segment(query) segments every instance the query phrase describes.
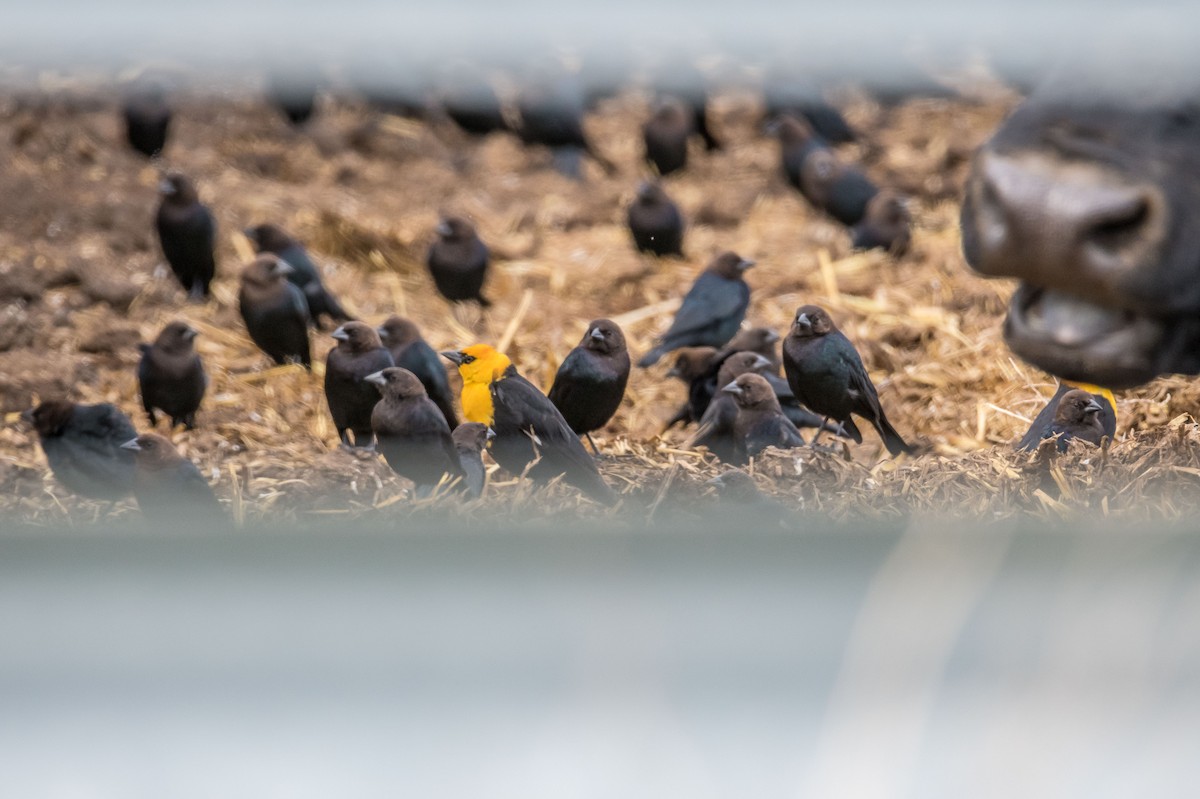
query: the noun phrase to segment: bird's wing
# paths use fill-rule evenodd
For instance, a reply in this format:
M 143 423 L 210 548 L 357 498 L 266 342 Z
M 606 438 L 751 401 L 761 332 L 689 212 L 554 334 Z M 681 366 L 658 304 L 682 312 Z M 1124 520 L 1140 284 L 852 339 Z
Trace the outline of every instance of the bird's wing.
M 506 422 L 513 422 L 520 431 L 531 435 L 533 443 L 541 456 L 549 460 L 559 461 L 562 466 L 582 467 L 591 472 L 598 472 L 594 461 L 553 403 L 534 386 L 518 374 L 512 374 L 491 384 L 497 413 L 497 424 L 501 423 L 501 408 Z
M 700 277 L 685 297 L 664 339 L 691 332 L 711 324 L 715 320 L 724 319 L 736 315 L 748 300 L 748 288 L 706 273 Z

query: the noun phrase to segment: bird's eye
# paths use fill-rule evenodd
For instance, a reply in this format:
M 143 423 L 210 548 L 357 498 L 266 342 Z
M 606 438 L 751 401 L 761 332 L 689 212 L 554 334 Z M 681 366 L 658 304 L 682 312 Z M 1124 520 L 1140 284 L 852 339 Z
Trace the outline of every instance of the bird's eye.
M 470 364 L 476 360 L 474 356 L 466 355 L 463 359 L 463 364 Z

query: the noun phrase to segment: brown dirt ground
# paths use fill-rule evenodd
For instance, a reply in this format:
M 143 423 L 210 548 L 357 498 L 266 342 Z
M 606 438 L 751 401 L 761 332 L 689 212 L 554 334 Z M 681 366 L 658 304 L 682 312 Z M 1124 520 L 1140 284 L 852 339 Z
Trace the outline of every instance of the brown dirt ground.
M 669 321 L 671 306 L 715 252 L 730 248 L 757 260 L 749 322 L 783 330 L 799 303 L 823 304 L 861 351 L 896 428 L 921 447 L 918 455 L 890 461 L 870 431 L 863 445 L 840 451 L 770 453 L 753 466 L 761 487 L 787 505 L 839 518 L 951 513 L 982 519 L 1028 514 L 1051 519 L 1087 511 L 1133 518 L 1173 517 L 1200 510 L 1200 435 L 1189 416 L 1200 392 L 1194 382 L 1174 377 L 1119 396 L 1119 439 L 1102 453 L 1079 445 L 1064 457 L 1017 455 L 1010 447 L 1055 387 L 1048 377 L 1015 360 L 1002 343 L 999 324 L 1012 286 L 973 277 L 960 254 L 957 201 L 971 151 L 995 128 L 1014 100 L 1000 91 L 972 100 L 913 100 L 891 109 L 850 93 L 843 105 L 867 142 L 842 149 L 877 180 L 912 194 L 916 221 L 913 250 L 902 258 L 850 252 L 847 231 L 808 207 L 777 173 L 777 144 L 757 134 L 757 101 L 745 93 L 719 96 L 716 128 L 729 145 L 715 154 L 696 153 L 689 171 L 664 183 L 690 219 L 686 261 L 653 261 L 634 253 L 623 224 L 624 209 L 643 173 L 638 132 L 648 99 L 634 90 L 602 104 L 587 127 L 621 171 L 610 178 L 589 166 L 583 183 L 553 173 L 546 152 L 524 150 L 507 134 L 472 142 L 441 127 L 375 115 L 349 100 L 325 99 L 310 129 L 297 133 L 253 96 L 213 94 L 181 98 L 165 163 L 195 178 L 221 229 L 215 302 L 189 306 L 162 262 L 152 225 L 159 169 L 124 147 L 113 94 L 61 91 L 51 97 L 0 97 L 0 412 L 0 516 L 53 525 L 137 512 L 130 501 L 114 508 L 74 497 L 50 478 L 35 437 L 15 416 L 37 399 L 66 395 L 80 402 L 115 402 L 143 428 L 135 380 L 136 346 L 174 318 L 185 318 L 203 332 L 198 345 L 213 380 L 196 431 L 171 437 L 202 468 L 238 519 L 403 515 L 413 508 L 406 485 L 373 457 L 339 452 L 324 402 L 320 369 L 272 368 L 246 337 L 236 306 L 238 257 L 230 234 L 251 223 L 275 220 L 304 240 L 325 271 L 326 282 L 354 313 L 373 323 L 396 311 L 415 318 L 435 348 L 499 339 L 528 291 L 533 298 L 508 351 L 524 374 L 545 388 L 590 319 L 608 315 L 622 323 L 636 357 Z M 597 441 L 606 455 L 601 470 L 629 497 L 617 514 L 636 519 L 679 502 L 699 512 L 714 501 L 702 482 L 722 470 L 711 457 L 682 448 L 692 431 L 658 432 L 686 392 L 659 368 L 635 371 L 621 412 Z M 496 304 L 488 314 L 452 308 L 435 294 L 421 262 L 440 210 L 472 216 L 497 256 L 488 290 Z M 607 513 L 562 487 L 532 493 L 497 476 L 486 497 L 460 511 L 475 516 L 517 513 L 553 518 Z M 316 335 L 315 357 L 320 361 L 333 340 Z

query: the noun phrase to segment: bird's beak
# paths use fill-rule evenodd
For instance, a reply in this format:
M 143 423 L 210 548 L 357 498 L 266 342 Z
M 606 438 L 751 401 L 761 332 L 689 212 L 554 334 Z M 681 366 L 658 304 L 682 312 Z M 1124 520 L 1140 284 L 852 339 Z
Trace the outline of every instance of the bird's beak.
M 121 445 L 122 449 L 130 450 L 136 452 L 142 449 L 138 443 L 137 437 Z
M 273 272 L 278 275 L 288 275 L 294 273 L 295 269 L 289 264 L 281 259 L 276 261 L 276 263 Z
M 243 235 L 249 239 L 253 242 L 257 243 L 257 238 L 256 229 L 253 227 L 247 227 L 242 230 Z
M 666 376 L 673 378 L 678 378 L 682 379 L 682 374 L 680 370 L 677 366 L 673 366 L 666 372 Z
M 762 134 L 769 136 L 773 136 L 778 134 L 781 128 L 781 117 L 775 116 L 764 123 L 762 127 Z
M 709 480 L 707 480 L 705 484 L 717 487 L 724 487 L 724 482 L 721 475 L 719 475 Z
M 741 386 L 739 386 L 735 380 L 731 382 L 722 388 L 722 392 L 732 394 L 736 396 L 743 394 L 743 390 Z
M 195 328 L 187 327 L 183 333 L 184 339 L 188 341 L 192 341 L 198 336 L 198 332 Z
M 463 361 L 463 353 L 456 351 L 441 351 L 441 355 L 457 365 L 461 365 Z
M 765 339 L 765 343 L 770 344 L 774 343 L 780 340 L 780 335 L 773 330 L 768 330 Z
M 339 327 L 331 333 L 331 337 L 339 341 L 349 341 L 350 337 L 343 327 Z
M 362 378 L 364 381 L 372 383 L 379 386 L 382 386 L 386 384 L 386 379 L 383 375 L 383 371 L 381 370 Z
M 806 313 L 800 313 L 796 319 L 796 324 L 806 330 L 811 330 L 812 325 L 810 320 Z
M 451 226 L 446 221 L 440 221 L 435 230 L 439 236 L 445 237 L 450 236 L 452 232 Z
M 176 188 L 172 182 L 164 178 L 160 180 L 158 187 L 159 193 L 166 196 L 173 196 L 176 192 Z
M 756 355 L 756 359 L 752 366 L 752 371 L 756 371 L 771 366 L 771 360 L 761 355 Z
M 382 339 L 386 340 L 388 336 L 386 328 L 381 326 L 381 327 L 376 328 L 376 332 Z
M 1103 408 L 1098 401 L 1092 398 L 1084 408 L 1085 413 L 1101 412 Z
M 489 441 L 493 440 L 496 436 L 496 432 L 491 428 L 487 428 L 486 439 Z
M 601 329 L 597 327 L 598 328 L 593 328 L 590 332 L 590 338 L 595 341 L 604 341 L 604 335 Z
M 34 420 L 34 408 L 29 408 L 24 411 L 20 414 L 20 418 L 25 422 L 32 424 Z
M 747 259 L 743 259 L 738 263 L 738 268 L 739 272 L 744 272 L 750 269 L 756 265 L 755 261 Z
M 652 184 L 648 181 L 644 181 L 639 184 L 637 191 L 637 195 L 639 198 L 643 198 L 650 194 L 652 190 Z

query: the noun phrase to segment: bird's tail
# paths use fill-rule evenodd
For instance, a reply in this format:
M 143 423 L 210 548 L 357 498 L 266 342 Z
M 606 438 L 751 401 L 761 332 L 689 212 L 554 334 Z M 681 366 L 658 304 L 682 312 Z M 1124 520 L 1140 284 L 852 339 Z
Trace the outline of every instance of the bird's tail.
M 638 361 L 638 366 L 643 368 L 651 366 L 658 362 L 668 350 L 661 345 L 654 348 Z
M 881 408 L 874 425 L 881 437 L 886 448 L 893 457 L 903 453 L 911 453 L 914 448 L 907 444 L 891 424 Z

